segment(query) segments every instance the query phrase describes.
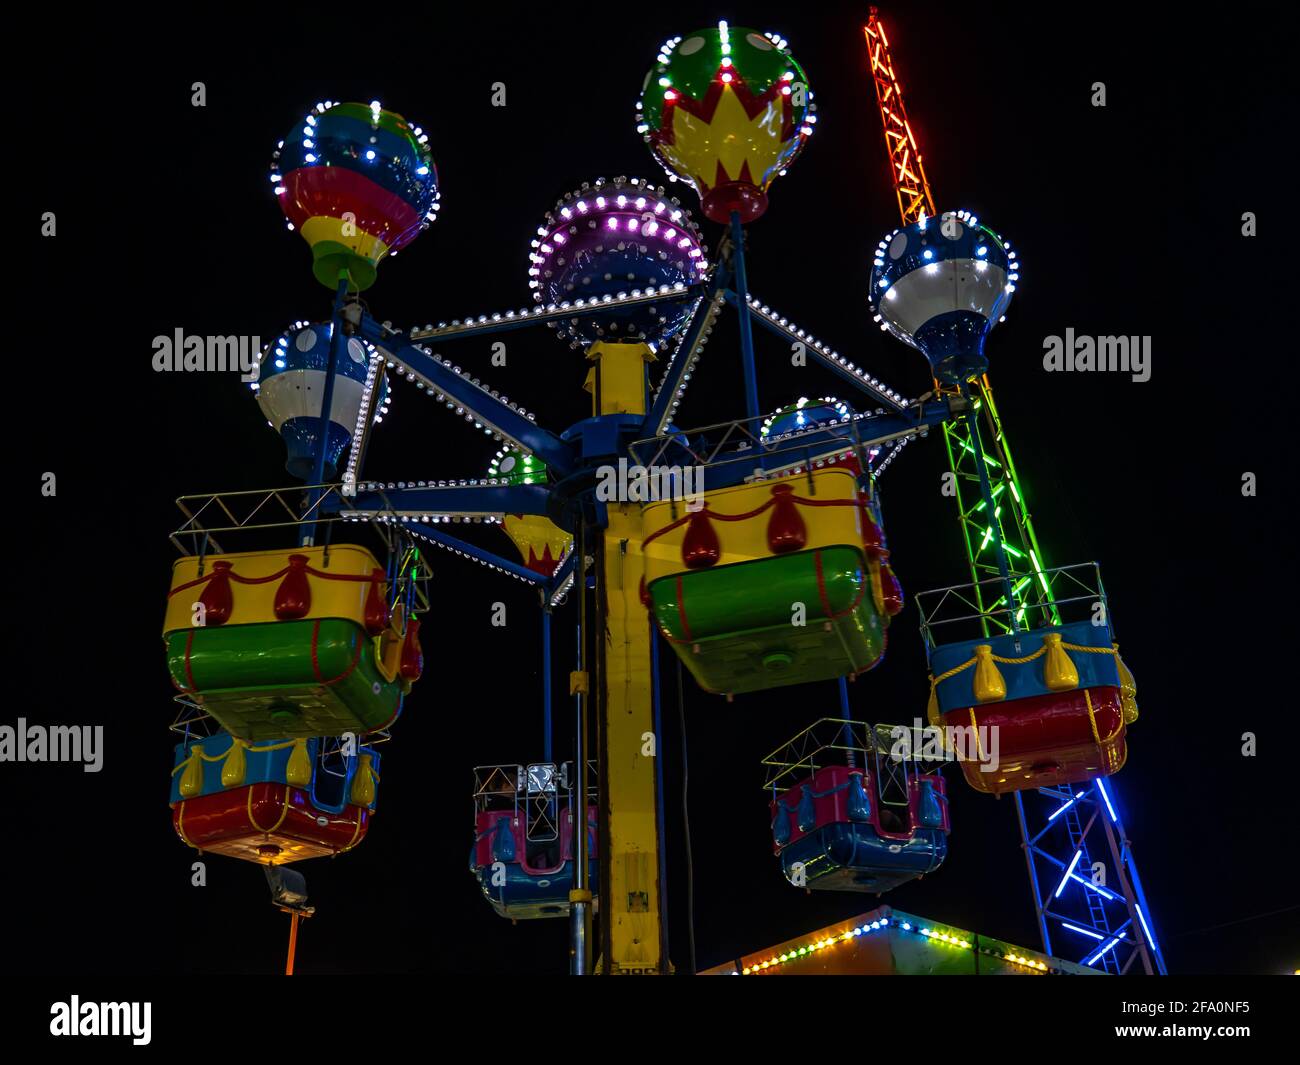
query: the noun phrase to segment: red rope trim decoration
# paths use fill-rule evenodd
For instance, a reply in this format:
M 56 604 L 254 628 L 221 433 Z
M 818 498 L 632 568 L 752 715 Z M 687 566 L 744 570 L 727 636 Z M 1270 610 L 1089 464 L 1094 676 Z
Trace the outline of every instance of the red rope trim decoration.
M 191 628 L 187 637 L 184 660 L 185 675 L 190 687 L 187 689 L 181 688 L 182 693 L 191 694 L 197 692 L 197 684 L 192 674 L 191 663 L 191 654 L 195 631 L 195 629 Z
M 824 621 L 834 621 L 852 614 L 863 601 L 871 577 L 864 570 L 854 598 L 844 611 L 836 612 L 832 609 L 827 596 L 821 559 L 822 549 L 815 549 L 814 556 L 819 596 L 825 616 Z M 684 575 L 680 574 L 676 578 L 676 595 L 679 617 L 681 621 L 684 635 L 680 638 L 673 638 L 661 624 L 660 630 L 665 639 L 671 644 L 677 645 L 695 643 L 694 637 L 690 633 L 684 608 L 684 600 L 682 582 Z
M 827 596 L 822 563 L 822 551 L 817 549 L 814 553 L 814 562 L 820 602 L 824 613 L 829 619 L 835 617 Z
M 676 578 L 676 582 L 675 591 L 679 617 L 684 635 L 684 642 L 692 642 L 691 634 L 688 620 L 684 605 L 684 592 L 681 573 Z
M 355 575 L 331 573 L 307 566 L 303 568 L 307 574 L 327 580 L 375 583 L 378 579 L 370 575 Z M 252 585 L 267 583 L 283 578 L 289 571 L 290 567 L 286 566 L 276 573 L 258 578 L 243 577 L 234 572 L 233 568 L 225 571 L 228 577 L 238 583 Z M 169 598 L 182 591 L 208 582 L 215 575 L 215 571 L 170 590 L 168 594 Z
M 317 620 L 313 627 L 310 649 L 313 672 L 316 679 L 327 686 L 331 686 L 341 681 L 351 674 L 358 666 L 362 651 L 362 641 L 354 637 L 355 650 L 352 662 L 342 673 L 333 679 L 327 680 L 321 675 L 317 654 L 319 630 L 322 620 Z
M 717 513 L 706 506 L 701 509 L 707 518 L 728 522 L 745 521 L 760 515 L 775 505 L 775 497 L 771 497 L 763 504 L 750 511 L 739 514 L 729 515 Z M 797 504 L 811 506 L 848 506 L 862 508 L 867 504 L 861 499 L 845 500 L 817 500 L 791 495 L 787 497 Z M 643 548 L 651 542 L 688 522 L 695 512 L 690 512 L 677 520 L 657 530 L 644 538 L 642 544 Z

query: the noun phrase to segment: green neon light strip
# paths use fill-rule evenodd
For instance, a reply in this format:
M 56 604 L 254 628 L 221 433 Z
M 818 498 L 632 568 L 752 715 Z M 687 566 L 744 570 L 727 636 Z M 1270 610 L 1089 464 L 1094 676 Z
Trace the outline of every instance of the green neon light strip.
M 985 452 L 985 458 L 986 464 L 996 468 L 1001 469 L 1001 464 L 991 457 Z M 973 456 L 975 455 L 973 447 L 966 441 L 959 441 L 960 446 L 966 451 Z M 950 430 L 955 436 L 956 430 Z
M 987 400 L 986 418 L 992 425 L 990 436 L 997 444 L 999 459 L 990 455 L 990 448 L 984 447 L 984 457 L 996 499 L 1009 486 L 1015 520 L 1010 526 L 1002 525 L 1003 548 L 1009 563 L 1017 563 L 1012 567 L 1013 593 L 1018 600 L 1035 573 L 1048 599 L 1045 620 L 1059 622 L 1059 614 L 1051 598 L 1051 589 L 1043 570 L 1036 534 L 1028 515 L 1012 456 L 991 390 L 981 381 L 976 381 L 979 396 L 974 401 L 975 409 L 983 409 L 983 402 Z M 992 541 L 995 526 L 973 521 L 974 515 L 986 513 L 987 502 L 980 498 L 969 511 L 961 506 L 961 474 L 958 478 L 958 500 L 973 582 L 979 580 L 986 565 L 980 560 Z M 962 451 L 974 458 L 975 452 L 966 422 L 944 426 L 950 468 L 957 474 Z M 982 613 L 1005 605 L 1005 596 L 991 607 L 980 607 Z M 995 523 L 1000 523 L 1003 506 L 995 506 Z M 1027 608 L 1022 605 L 1016 616 L 1023 618 Z M 978 526 L 974 529 L 966 529 L 967 521 Z

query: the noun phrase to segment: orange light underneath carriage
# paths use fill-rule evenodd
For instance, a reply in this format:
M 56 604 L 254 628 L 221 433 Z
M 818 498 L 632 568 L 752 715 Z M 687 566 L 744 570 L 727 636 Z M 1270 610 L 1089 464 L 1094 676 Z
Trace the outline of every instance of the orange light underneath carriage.
M 305 790 L 278 783 L 260 783 L 183 800 L 173 806 L 172 823 L 181 839 L 197 849 L 264 864 L 280 864 L 342 853 L 357 845 L 365 836 L 372 816 L 369 808 L 347 804 L 339 814 L 315 808 Z

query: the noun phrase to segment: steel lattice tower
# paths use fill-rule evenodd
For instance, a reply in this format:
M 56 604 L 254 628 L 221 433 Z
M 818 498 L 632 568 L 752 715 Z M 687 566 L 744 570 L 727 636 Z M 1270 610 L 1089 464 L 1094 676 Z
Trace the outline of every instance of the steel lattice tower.
M 1167 973 L 1132 852 L 1116 803 L 1115 787 L 1100 779 L 1079 784 L 1015 792 L 1015 803 L 1043 951 L 1115 973 L 1131 972 L 1136 962 L 1147 974 Z M 1003 608 L 1005 596 L 985 604 L 981 582 L 1001 574 L 995 545 L 1000 540 L 1013 595 L 1022 607 L 1021 593 L 1036 580 L 1047 593 L 1046 566 L 987 374 L 969 382 L 973 401 L 982 418 L 942 423 L 961 530 L 977 601 L 986 633 L 1007 632 L 1006 624 L 988 613 Z M 908 118 L 887 35 L 876 8 L 872 6 L 864 31 L 893 187 L 904 226 L 937 213 L 918 142 Z M 1050 612 L 1051 616 L 1023 618 L 1030 626 L 1059 623 L 1054 605 L 1047 608 L 1025 607 L 1032 614 Z M 987 497 L 981 483 L 978 455 L 983 457 L 989 489 Z

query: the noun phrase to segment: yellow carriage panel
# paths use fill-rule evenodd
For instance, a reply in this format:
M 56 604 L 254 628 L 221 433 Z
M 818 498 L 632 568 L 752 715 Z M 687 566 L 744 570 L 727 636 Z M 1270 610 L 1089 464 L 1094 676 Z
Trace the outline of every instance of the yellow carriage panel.
M 840 545 L 860 547 L 864 541 L 860 506 L 855 505 L 859 495 L 855 474 L 845 469 L 829 467 L 813 471 L 812 475 L 799 474 L 716 490 L 705 494 L 704 504 L 719 538 L 720 554 L 714 566 L 721 566 L 775 556 L 767 540 L 774 486 L 786 486 L 792 489 L 806 532 L 805 550 Z M 645 506 L 644 523 L 647 586 L 659 578 L 687 571 L 681 547 L 691 524 L 684 500 L 662 501 Z
M 285 612 L 277 613 L 276 604 L 285 575 L 293 568 L 298 568 L 308 590 L 305 611 L 295 610 L 291 617 L 305 620 L 331 618 L 350 620 L 364 627 L 367 623 L 367 607 L 376 583 L 382 590 L 385 570 L 368 550 L 350 543 L 330 546 L 302 547 L 273 550 L 185 557 L 175 562 L 162 635 L 195 627 L 195 607 L 215 573 L 224 571 L 231 590 L 229 615 L 221 623 L 239 625 L 283 621 Z

